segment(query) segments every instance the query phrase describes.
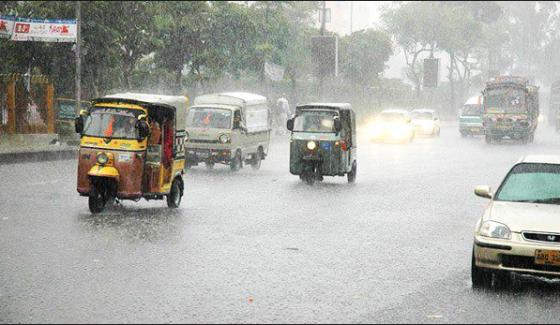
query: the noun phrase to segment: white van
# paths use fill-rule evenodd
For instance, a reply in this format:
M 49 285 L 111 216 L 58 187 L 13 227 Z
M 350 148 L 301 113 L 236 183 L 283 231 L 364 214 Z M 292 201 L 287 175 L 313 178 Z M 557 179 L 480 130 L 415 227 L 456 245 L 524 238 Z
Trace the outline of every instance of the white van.
M 262 161 L 267 157 L 270 138 L 269 115 L 269 110 L 266 97 L 255 94 L 240 92 L 223 93 L 203 95 L 195 98 L 194 105 L 189 108 L 186 125 L 188 140 L 186 145 L 187 167 L 195 166 L 202 162 L 209 168 L 213 168 L 216 162 L 229 165 L 235 171 L 243 167 L 243 163 L 247 163 L 255 169 L 259 169 Z

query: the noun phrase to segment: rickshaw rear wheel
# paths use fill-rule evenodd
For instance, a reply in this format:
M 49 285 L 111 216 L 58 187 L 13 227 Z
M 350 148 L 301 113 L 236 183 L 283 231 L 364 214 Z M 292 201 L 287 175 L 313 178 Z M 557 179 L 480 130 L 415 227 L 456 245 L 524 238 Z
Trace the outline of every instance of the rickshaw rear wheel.
M 354 183 L 356 179 L 357 171 L 357 163 L 355 160 L 352 165 L 352 169 L 351 170 L 347 175 L 348 183 Z
M 106 201 L 102 193 L 99 192 L 95 186 L 92 186 L 89 196 L 88 201 L 88 205 L 91 213 L 99 213 L 103 211 L 105 207 L 106 203 Z
M 255 170 L 259 170 L 261 166 L 262 158 L 262 150 L 260 147 L 259 150 L 255 153 L 254 157 L 251 162 L 251 167 Z
M 170 192 L 167 196 L 167 204 L 169 208 L 178 208 L 180 204 L 182 196 L 182 193 L 180 185 L 178 181 L 174 180 L 171 187 Z

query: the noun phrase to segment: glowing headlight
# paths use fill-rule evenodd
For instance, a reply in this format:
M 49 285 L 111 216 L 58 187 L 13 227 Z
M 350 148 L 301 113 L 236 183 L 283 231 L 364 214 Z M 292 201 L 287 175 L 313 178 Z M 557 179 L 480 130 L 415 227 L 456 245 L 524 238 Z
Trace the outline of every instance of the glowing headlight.
M 229 143 L 230 141 L 230 136 L 226 134 L 223 134 L 219 136 L 219 141 L 224 144 Z
M 98 164 L 103 165 L 107 163 L 109 159 L 109 158 L 106 154 L 102 152 L 97 155 L 97 163 L 100 163 Z
M 511 239 L 511 232 L 509 228 L 505 225 L 494 221 L 487 221 L 482 224 L 479 231 L 479 234 L 484 237 L 504 239 Z
M 316 143 L 313 141 L 309 141 L 307 144 L 307 148 L 310 150 L 314 150 L 316 147 Z

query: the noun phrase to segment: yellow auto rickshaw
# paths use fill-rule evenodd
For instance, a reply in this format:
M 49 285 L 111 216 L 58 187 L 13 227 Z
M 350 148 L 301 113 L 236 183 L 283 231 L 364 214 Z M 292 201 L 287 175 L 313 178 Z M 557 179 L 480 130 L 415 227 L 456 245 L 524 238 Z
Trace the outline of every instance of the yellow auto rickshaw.
M 177 208 L 180 204 L 184 188 L 183 178 L 185 163 L 185 153 L 184 146 L 187 135 L 185 129 L 188 98 L 184 96 L 168 96 L 130 93 L 107 96 L 103 98 L 93 99 L 91 109 L 81 111 L 75 122 L 76 131 L 81 135 L 78 166 L 77 188 L 78 194 L 89 197 L 89 208 L 92 213 L 99 213 L 112 201 L 125 199 L 137 201 L 142 198 L 149 200 L 161 200 L 166 198 L 168 207 Z

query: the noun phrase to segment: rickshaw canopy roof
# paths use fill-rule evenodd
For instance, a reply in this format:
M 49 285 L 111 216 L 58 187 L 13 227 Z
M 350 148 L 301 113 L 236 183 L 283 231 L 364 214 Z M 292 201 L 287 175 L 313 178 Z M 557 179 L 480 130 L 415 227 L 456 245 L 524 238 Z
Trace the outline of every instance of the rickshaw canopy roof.
M 327 109 L 348 110 L 352 110 L 352 106 L 348 103 L 310 103 L 306 104 L 298 105 L 296 109 L 298 110 L 303 109 Z
M 119 101 L 128 103 L 137 104 L 144 106 L 148 106 L 149 109 L 158 109 L 158 107 L 164 107 L 173 109 L 175 112 L 176 126 L 177 130 L 183 130 L 186 124 L 186 118 L 189 101 L 188 96 L 174 96 L 154 94 L 134 93 L 121 93 L 119 94 L 107 95 L 105 97 L 93 100 L 94 104 L 105 102 Z

